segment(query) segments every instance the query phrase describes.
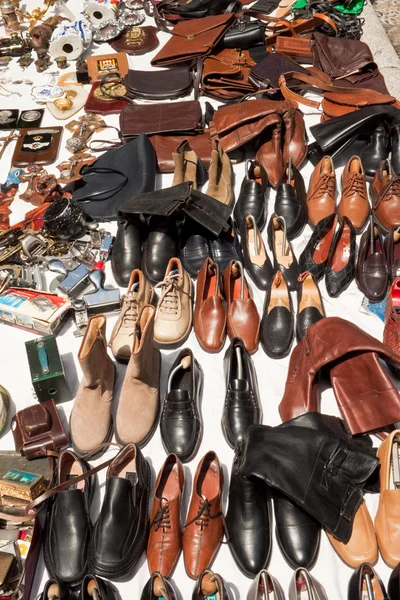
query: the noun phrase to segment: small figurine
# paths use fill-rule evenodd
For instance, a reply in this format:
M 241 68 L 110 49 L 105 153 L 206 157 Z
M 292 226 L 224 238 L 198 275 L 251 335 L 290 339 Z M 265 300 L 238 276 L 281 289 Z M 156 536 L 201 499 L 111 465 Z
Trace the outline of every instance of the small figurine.
M 49 54 L 46 51 L 41 50 L 36 52 L 38 57 L 36 61 L 35 62 L 36 69 L 38 73 L 41 73 L 48 69 L 51 63 L 51 59 Z

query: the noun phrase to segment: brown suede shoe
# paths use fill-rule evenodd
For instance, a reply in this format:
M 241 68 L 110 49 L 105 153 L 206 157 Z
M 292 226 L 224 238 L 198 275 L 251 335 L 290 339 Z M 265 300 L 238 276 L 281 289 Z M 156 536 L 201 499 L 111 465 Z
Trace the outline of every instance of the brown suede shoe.
M 321 160 L 315 167 L 310 179 L 309 187 L 307 197 L 307 201 L 309 220 L 310 226 L 315 227 L 319 221 L 327 217 L 336 212 L 336 180 L 334 164 L 330 156 L 324 156 Z
M 389 160 L 383 160 L 380 164 L 373 181 L 372 186 L 374 198 L 373 208 L 375 212 L 375 216 L 381 229 L 388 233 L 392 228 L 396 228 L 400 226 L 400 176 L 397 176 L 393 171 Z
M 211 161 L 209 169 L 209 182 L 205 193 L 224 204 L 233 206 L 234 200 L 232 186 L 232 180 L 233 176 L 231 163 L 229 157 L 218 142 L 214 142 L 214 147 L 211 156 Z
M 142 309 L 138 317 L 133 338 L 133 347 L 122 387 L 116 416 L 115 433 L 117 441 L 124 445 L 131 442 L 140 447 L 146 445 L 152 436 L 156 428 L 159 410 L 159 389 L 161 356 L 159 350 L 155 348 L 153 338 L 155 311 L 155 306 L 145 305 Z
M 196 580 L 204 569 L 210 567 L 219 549 L 223 536 L 222 494 L 224 479 L 219 460 L 215 452 L 210 451 L 203 458 L 199 464 L 193 482 L 193 490 L 184 531 L 183 542 L 185 568 L 189 577 Z
M 147 548 L 147 559 L 150 573 L 158 572 L 165 577 L 169 577 L 173 572 L 182 550 L 181 500 L 184 483 L 184 473 L 182 464 L 175 454 L 170 454 L 167 458 L 157 477 L 152 511 L 150 521 L 150 533 Z
M 150 285 L 144 278 L 143 274 L 138 268 L 132 271 L 127 291 L 122 300 L 122 306 L 121 311 L 112 332 L 109 344 L 115 359 L 121 362 L 127 363 L 130 359 L 132 347 L 132 337 L 135 327 L 138 315 L 142 307 L 151 302 L 153 293 Z
M 341 217 L 347 216 L 358 234 L 363 229 L 370 214 L 370 207 L 366 183 L 365 173 L 360 159 L 356 156 L 352 156 L 347 163 L 342 174 L 342 190 L 341 199 L 338 206 L 338 212 Z
M 102 315 L 90 317 L 78 355 L 78 359 L 83 373 L 83 378 L 77 392 L 70 419 L 70 432 L 72 445 L 76 453 L 81 457 L 87 453 L 96 450 L 101 444 L 111 440 L 113 432 L 113 425 L 111 411 L 112 397 L 115 378 L 115 365 L 107 353 L 106 328 L 106 317 Z

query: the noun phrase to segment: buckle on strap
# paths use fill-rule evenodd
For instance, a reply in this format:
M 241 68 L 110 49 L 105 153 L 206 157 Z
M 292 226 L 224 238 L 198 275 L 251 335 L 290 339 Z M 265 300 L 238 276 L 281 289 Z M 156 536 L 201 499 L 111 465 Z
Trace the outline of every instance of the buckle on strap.
M 362 491 L 358 488 L 354 488 L 348 487 L 351 491 L 346 499 L 343 503 L 340 512 L 340 516 L 347 521 L 351 522 L 356 510 L 361 504 L 363 500 L 363 495 Z

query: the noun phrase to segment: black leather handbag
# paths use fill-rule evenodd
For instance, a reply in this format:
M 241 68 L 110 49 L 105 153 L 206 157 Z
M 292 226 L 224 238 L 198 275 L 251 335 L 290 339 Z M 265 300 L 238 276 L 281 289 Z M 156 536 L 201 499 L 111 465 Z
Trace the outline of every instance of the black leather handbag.
M 176 20 L 187 19 L 202 18 L 207 16 L 218 15 L 227 12 L 233 12 L 238 3 L 234 0 L 161 0 L 156 6 L 158 14 L 163 18 L 172 22 Z
M 92 165 L 82 169 L 82 178 L 66 191 L 73 191 L 73 199 L 83 203 L 85 212 L 94 219 L 101 221 L 107 221 L 116 220 L 121 205 L 136 195 L 154 191 L 157 161 L 154 149 L 146 135 L 140 135 L 135 139 L 119 147 L 107 151 Z
M 261 46 L 265 45 L 265 27 L 258 21 L 240 21 L 237 25 L 231 27 L 225 35 L 222 41 L 222 45 L 226 48 L 237 49 L 249 49 L 256 46 Z
M 145 71 L 129 70 L 124 82 L 127 88 L 129 97 L 141 99 L 158 101 L 169 100 L 173 100 L 190 94 L 193 87 L 193 73 L 191 69 L 186 66 L 176 66 L 175 68 L 153 71 Z

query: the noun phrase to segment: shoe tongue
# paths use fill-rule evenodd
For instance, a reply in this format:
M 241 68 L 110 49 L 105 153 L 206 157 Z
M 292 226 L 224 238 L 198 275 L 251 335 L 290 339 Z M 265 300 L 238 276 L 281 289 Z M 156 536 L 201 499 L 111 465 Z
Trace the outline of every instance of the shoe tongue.
M 234 379 L 230 381 L 230 386 L 233 391 L 246 391 L 248 388 L 248 382 L 244 379 Z
M 175 390 L 171 390 L 168 395 L 168 400 L 170 400 L 176 402 L 185 402 L 190 400 L 190 398 L 189 393 L 185 390 L 181 389 L 177 389 Z

